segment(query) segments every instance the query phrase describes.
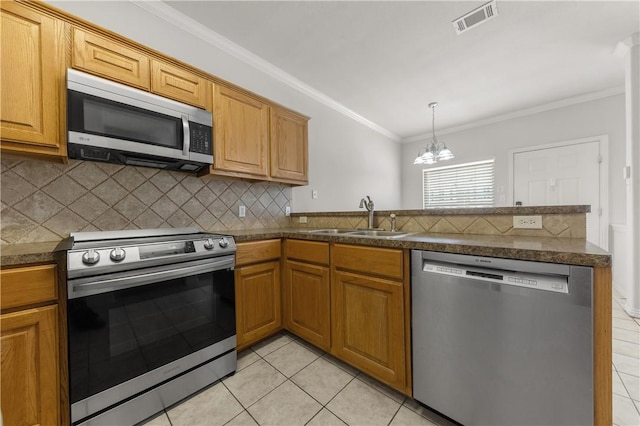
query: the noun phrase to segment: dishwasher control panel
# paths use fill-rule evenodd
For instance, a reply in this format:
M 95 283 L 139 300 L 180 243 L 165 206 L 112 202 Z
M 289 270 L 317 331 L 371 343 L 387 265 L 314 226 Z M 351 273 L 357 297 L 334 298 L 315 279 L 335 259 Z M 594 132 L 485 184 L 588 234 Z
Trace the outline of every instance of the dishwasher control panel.
M 527 273 L 484 268 L 478 268 L 469 266 L 427 261 L 423 261 L 422 272 L 429 272 L 437 274 L 468 278 L 502 284 L 567 294 L 569 293 L 568 282 L 568 276 Z

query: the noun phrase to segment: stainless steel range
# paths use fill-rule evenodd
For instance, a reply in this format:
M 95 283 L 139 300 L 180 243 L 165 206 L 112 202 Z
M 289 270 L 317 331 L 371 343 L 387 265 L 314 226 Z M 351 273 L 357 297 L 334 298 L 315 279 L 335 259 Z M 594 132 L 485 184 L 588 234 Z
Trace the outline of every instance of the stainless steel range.
M 71 418 L 72 424 L 111 425 L 125 425 L 140 422 L 172 404 L 236 371 L 236 343 L 234 283 L 235 243 L 232 237 L 198 232 L 195 228 L 73 233 L 69 239 L 70 248 L 67 252 L 69 356 Z

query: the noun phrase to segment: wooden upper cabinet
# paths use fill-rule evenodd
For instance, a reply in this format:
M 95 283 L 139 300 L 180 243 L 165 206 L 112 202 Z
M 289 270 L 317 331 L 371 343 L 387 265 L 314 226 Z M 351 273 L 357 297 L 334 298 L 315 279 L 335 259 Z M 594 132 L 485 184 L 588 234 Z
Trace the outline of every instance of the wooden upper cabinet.
M 72 64 L 74 68 L 111 80 L 116 81 L 145 90 L 150 90 L 150 70 L 149 59 L 147 55 L 118 42 L 111 40 L 76 27 L 73 32 Z
M 268 177 L 269 107 L 266 103 L 233 89 L 219 85 L 215 85 L 213 110 L 214 116 L 214 161 L 213 170 L 245 174 L 262 177 Z
M 205 109 L 211 109 L 210 83 L 203 78 L 178 67 L 156 60 L 152 60 L 151 87 L 151 91 L 157 94 L 164 96 L 192 105 Z
M 308 118 L 295 113 L 281 107 L 271 106 L 271 114 L 270 173 L 273 178 L 279 178 L 283 180 L 288 180 L 306 184 L 308 181 L 308 145 L 307 136 L 308 132 L 307 125 Z
M 0 84 L 1 124 L 0 131 L 1 145 L 3 152 L 61 157 L 66 156 L 66 139 L 62 138 L 65 113 L 63 106 L 65 101 L 64 26 L 63 22 L 17 3 L 3 0 L 0 4 L 1 30 Z

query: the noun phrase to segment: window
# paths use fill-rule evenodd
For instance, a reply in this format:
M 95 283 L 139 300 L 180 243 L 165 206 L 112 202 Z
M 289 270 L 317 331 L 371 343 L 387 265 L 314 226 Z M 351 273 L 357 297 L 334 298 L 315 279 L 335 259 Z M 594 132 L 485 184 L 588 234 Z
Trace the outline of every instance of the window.
M 483 207 L 492 207 L 494 203 L 494 159 L 484 161 L 480 161 L 456 165 L 433 168 L 423 170 L 423 208 Z

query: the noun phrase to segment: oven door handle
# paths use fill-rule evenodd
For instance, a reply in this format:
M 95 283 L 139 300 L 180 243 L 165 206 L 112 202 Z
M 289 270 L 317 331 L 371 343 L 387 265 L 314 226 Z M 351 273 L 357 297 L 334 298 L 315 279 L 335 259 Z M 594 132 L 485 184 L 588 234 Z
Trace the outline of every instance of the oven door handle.
M 90 277 L 73 280 L 68 281 L 68 298 L 71 299 L 119 290 L 152 284 L 158 282 L 216 271 L 228 269 L 233 269 L 235 261 L 233 256 L 216 259 L 209 259 L 193 262 L 185 266 L 175 265 L 166 265 L 150 269 L 143 272 L 137 272 L 103 278 L 97 277 Z

